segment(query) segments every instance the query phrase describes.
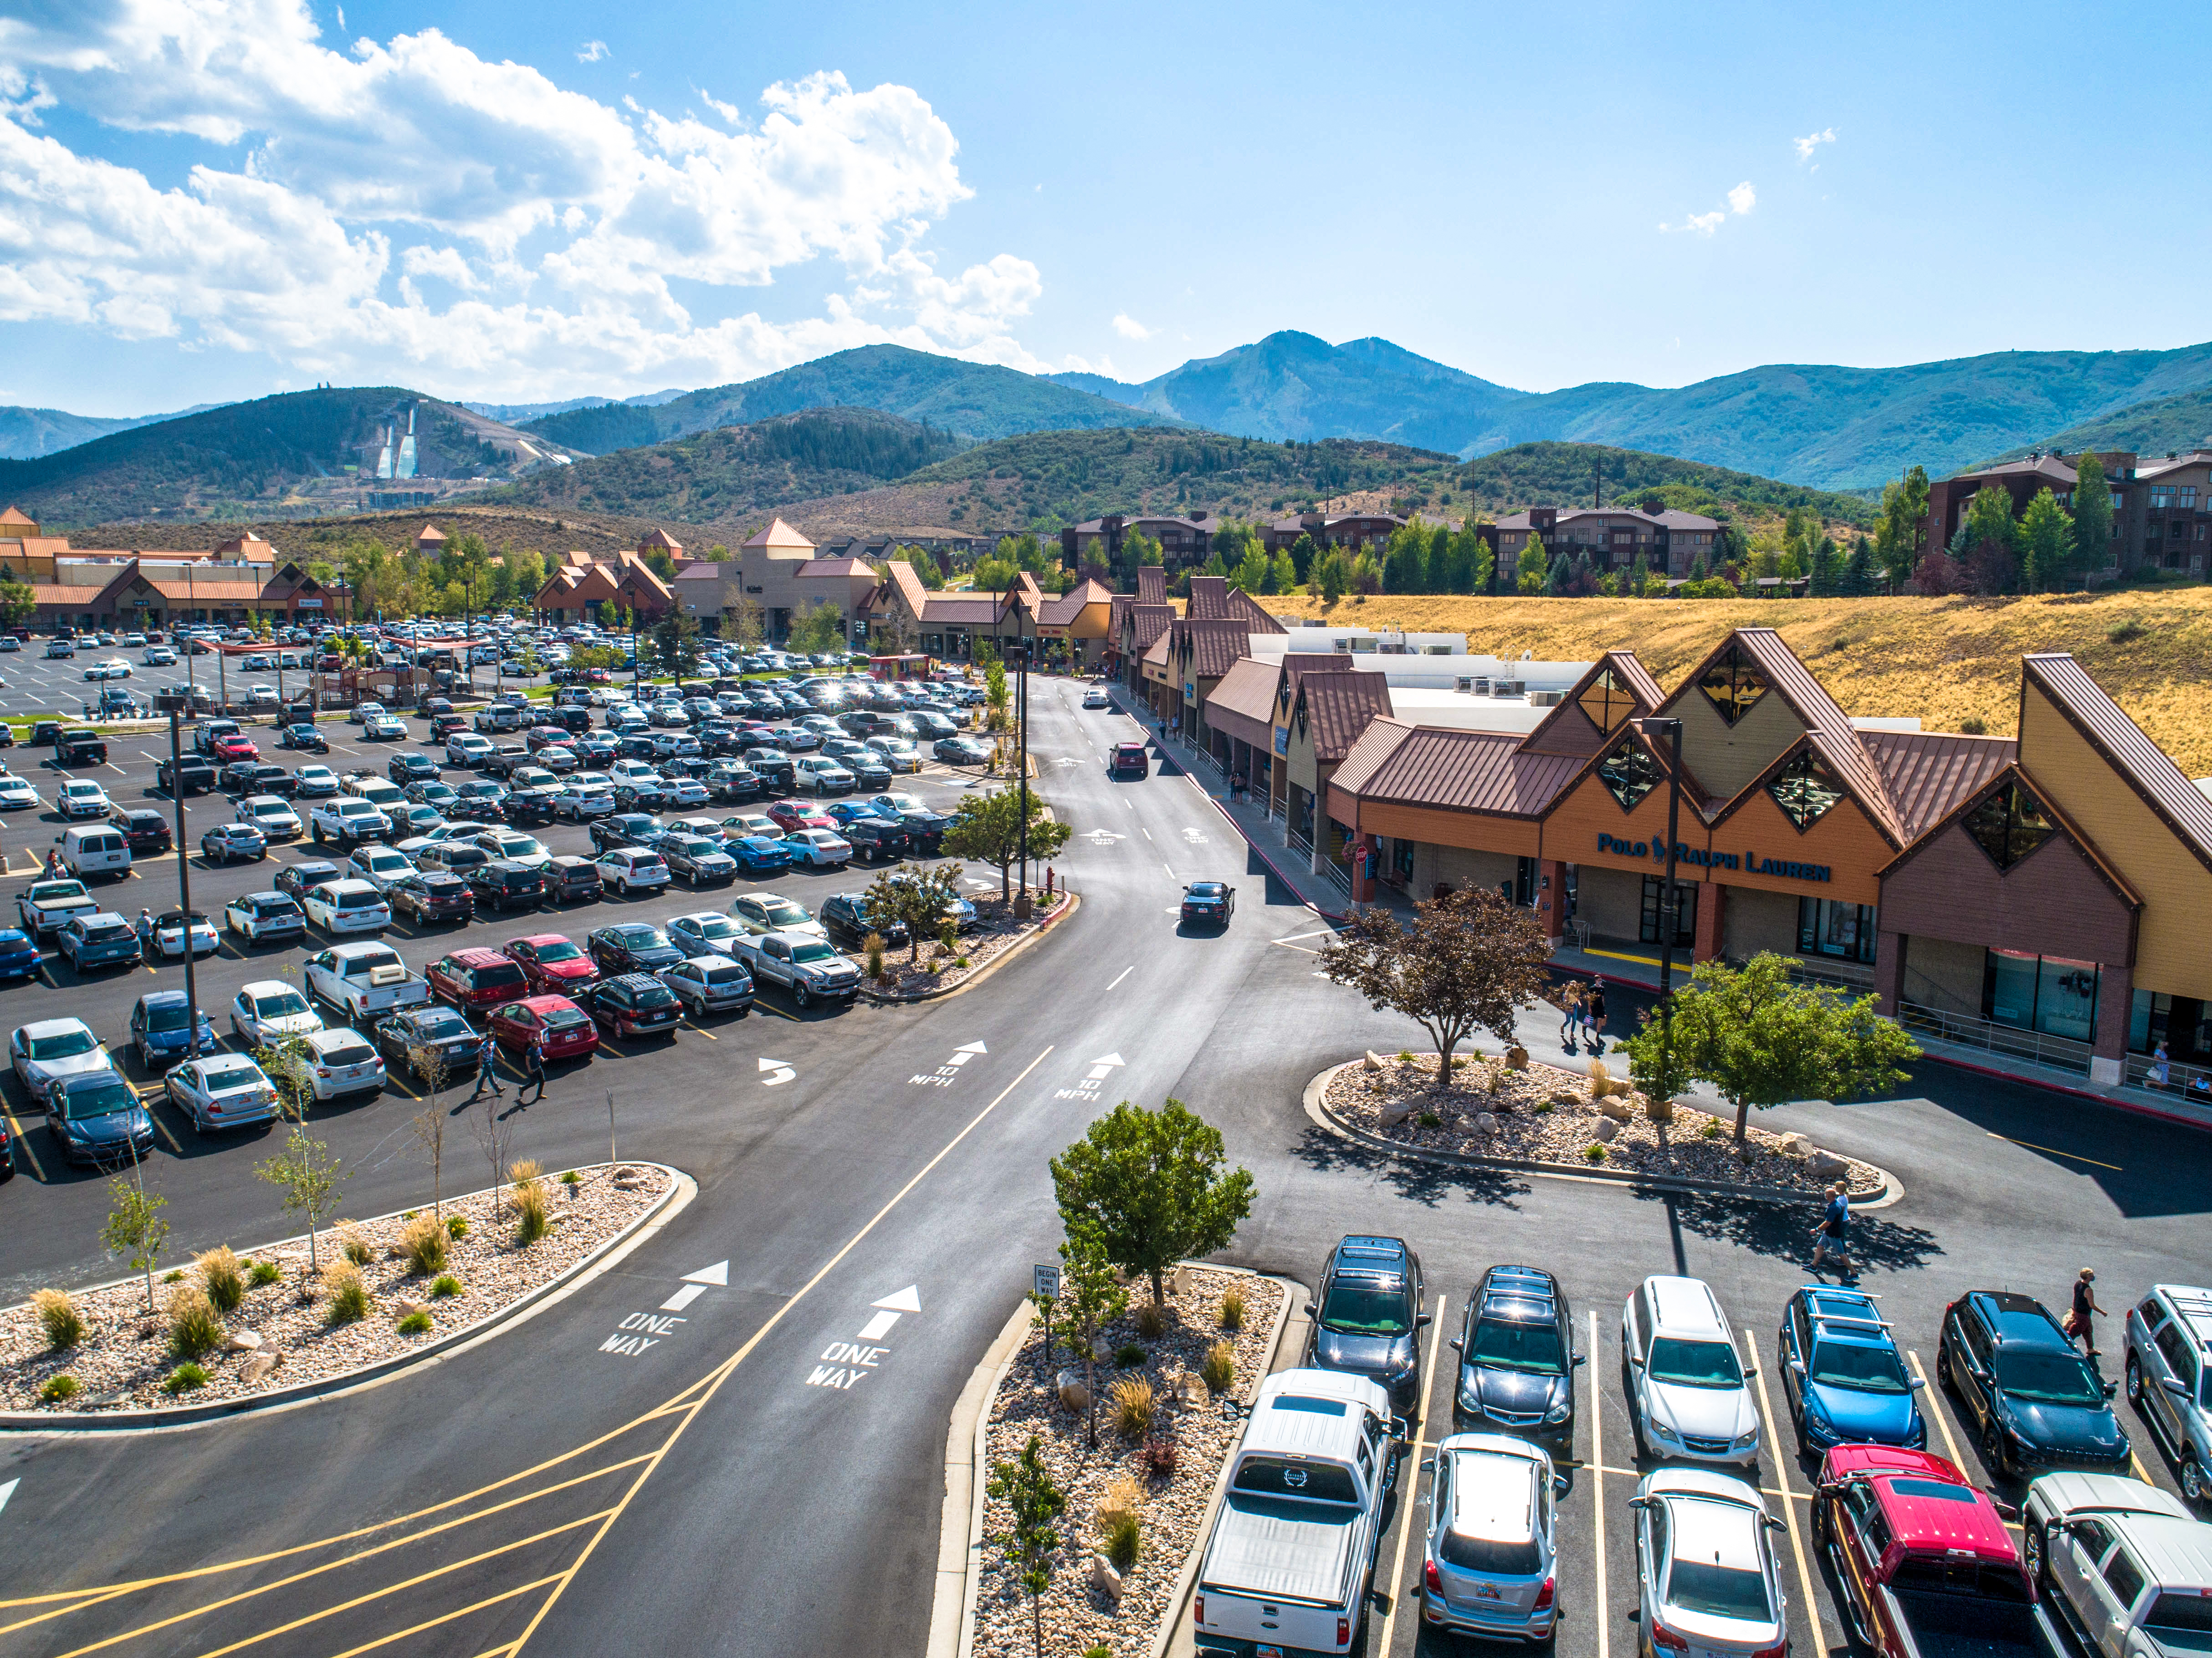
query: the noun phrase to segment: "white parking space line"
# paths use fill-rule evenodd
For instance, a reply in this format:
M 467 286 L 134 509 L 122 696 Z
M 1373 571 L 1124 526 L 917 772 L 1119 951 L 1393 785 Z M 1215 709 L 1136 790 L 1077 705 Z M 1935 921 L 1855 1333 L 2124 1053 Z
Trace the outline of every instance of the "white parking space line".
M 1602 1491 L 1603 1462 L 1601 1428 L 1601 1406 L 1598 1390 L 1599 1325 L 1595 1309 L 1588 1311 L 1589 1333 L 1585 1369 L 1589 1385 L 1588 1411 L 1591 1430 L 1591 1454 L 1588 1471 L 1591 1477 L 1595 1561 L 1595 1587 L 1597 1658 L 1608 1658 L 1609 1639 L 1604 1503 Z
M 1941 1431 L 1950 1459 L 1954 1465 L 1964 1470 L 1966 1467 L 1951 1430 L 1948 1413 L 1936 1396 L 1936 1388 L 1923 1367 L 1917 1350 L 1907 1351 L 1916 1373 L 1922 1382 L 1929 1408 L 1926 1413 L 1934 1417 Z
M 1784 1449 L 1781 1427 L 1771 1406 L 1765 1371 L 1754 1336 L 1747 1329 L 1744 1334 L 1745 1346 L 1749 1352 L 1762 1415 L 1766 1418 L 1767 1448 L 1773 1463 L 1777 1485 L 1799 1576 L 1806 1617 L 1821 1635 L 1823 1649 L 1826 1643 L 1799 1523 L 1791 1497 L 1788 1465 L 1790 1458 Z
M 1400 1534 L 1389 1582 L 1389 1600 L 1377 1652 L 1387 1655 L 1392 1649 L 1392 1636 L 1401 1600 L 1407 1545 L 1417 1523 L 1416 1496 L 1421 1478 L 1419 1448 L 1410 1453 L 1411 1473 L 1403 1487 Z M 1419 1398 L 1419 1408 L 1425 1412 L 1430 1407 L 1431 1395 L 1438 1356 L 1445 1344 L 1440 1334 L 1432 1339 Z M 1444 1328 L 1448 1297 L 1438 1295 L 1431 1327 L 1439 1333 Z

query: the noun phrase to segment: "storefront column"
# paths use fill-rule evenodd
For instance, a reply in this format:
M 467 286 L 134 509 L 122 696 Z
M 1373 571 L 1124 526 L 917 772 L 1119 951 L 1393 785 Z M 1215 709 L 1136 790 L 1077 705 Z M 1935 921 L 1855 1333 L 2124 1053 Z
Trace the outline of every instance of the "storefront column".
M 2103 1086 L 2118 1086 L 2124 1079 L 2124 1062 L 2132 1009 L 2133 990 L 2131 969 L 2124 965 L 2100 964 L 2096 1027 L 2090 1070 L 2091 1080 Z
M 1539 867 L 1539 889 L 1536 897 L 1536 908 L 1548 941 L 1556 946 L 1564 935 L 1566 902 L 1565 865 L 1565 861 L 1547 859 L 1540 862 Z
M 1363 831 L 1355 837 L 1351 852 L 1352 896 L 1357 903 L 1372 902 L 1374 890 L 1372 872 L 1379 855 L 1376 837 Z
M 1902 998 L 1902 987 L 1908 944 L 1907 935 L 1884 931 L 1878 932 L 1877 957 L 1875 965 L 1875 1002 L 1877 1012 L 1893 1020 L 1898 1015 Z
M 1726 888 L 1718 882 L 1709 880 L 1698 884 L 1693 944 L 1693 963 L 1717 959 L 1721 954 L 1725 918 Z

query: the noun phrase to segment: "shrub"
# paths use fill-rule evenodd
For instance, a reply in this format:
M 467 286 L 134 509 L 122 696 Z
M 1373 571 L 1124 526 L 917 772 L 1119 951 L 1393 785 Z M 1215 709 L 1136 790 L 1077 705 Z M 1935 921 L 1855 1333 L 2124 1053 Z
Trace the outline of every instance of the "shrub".
M 465 1238 L 470 1230 L 466 1217 L 459 1213 L 446 1218 L 446 1227 L 449 1236 L 456 1241 Z
M 1148 1357 L 1147 1350 L 1138 1343 L 1127 1343 L 1117 1348 L 1114 1355 L 1115 1364 L 1126 1368 L 1140 1366 L 1146 1363 Z
M 246 1286 L 241 1265 L 233 1250 L 226 1245 L 198 1254 L 195 1260 L 206 1294 L 218 1311 L 227 1313 L 235 1309 L 244 1298 Z
M 168 1351 L 179 1359 L 191 1359 L 220 1346 L 227 1334 L 218 1312 L 206 1292 L 193 1284 L 183 1284 L 172 1290 L 167 1304 Z
M 429 1289 L 428 1294 L 433 1298 L 441 1298 L 462 1294 L 462 1286 L 459 1279 L 450 1273 L 443 1273 L 435 1278 Z
M 561 1183 L 572 1188 L 580 1186 L 581 1177 L 578 1171 L 572 1169 L 563 1173 L 560 1177 Z
M 434 1217 L 418 1217 L 406 1224 L 399 1236 L 398 1251 L 407 1263 L 410 1274 L 427 1276 L 442 1272 L 447 1261 L 447 1235 Z
M 75 1376 L 62 1372 L 49 1378 L 40 1388 L 40 1397 L 44 1402 L 58 1403 L 71 1398 L 82 1389 Z
M 537 1163 L 526 1159 L 511 1165 L 508 1174 L 513 1183 L 512 1196 L 517 1215 L 516 1243 L 526 1247 L 544 1238 L 549 1229 L 546 1189 Z
M 182 1281 L 186 1277 L 182 1268 L 173 1269 L 164 1275 L 161 1281 L 166 1284 L 175 1284 Z
M 371 1310 L 371 1299 L 356 1264 L 342 1259 L 324 1268 L 321 1277 L 326 1305 L 325 1321 L 333 1327 L 361 1320 Z
M 970 964 L 970 958 L 964 955 L 955 957 L 952 965 L 957 969 L 967 969 Z
M 278 1282 L 283 1275 L 282 1269 L 273 1260 L 256 1260 L 252 1263 L 250 1272 L 251 1284 L 255 1287 L 260 1287 Z
M 1235 1377 L 1235 1359 L 1233 1344 L 1224 1340 L 1215 1343 L 1208 1348 L 1201 1364 L 1200 1374 L 1210 1391 L 1216 1394 L 1225 1392 L 1233 1383 Z
M 1402 1064 L 1409 1064 L 1413 1060 L 1413 1056 L 1410 1049 L 1401 1048 L 1395 1056 L 1398 1061 Z
M 34 1293 L 32 1301 L 52 1350 L 63 1351 L 76 1345 L 84 1336 L 83 1321 L 68 1294 L 54 1289 L 43 1289 Z
M 337 1228 L 337 1240 L 341 1252 L 346 1260 L 356 1266 L 369 1265 L 374 1259 L 374 1251 L 367 1238 L 353 1223 L 341 1223 Z
M 1708 1139 L 1720 1139 L 1725 1132 L 1720 1121 L 1717 1119 L 1710 1119 L 1702 1133 L 1702 1137 Z
M 1245 1310 L 1244 1302 L 1240 1291 L 1232 1288 L 1224 1295 L 1220 1309 L 1219 1320 L 1222 1327 L 1232 1331 L 1241 1329 Z
M 1166 1332 L 1167 1311 L 1163 1304 L 1149 1302 L 1139 1305 L 1133 1318 L 1139 1333 L 1147 1340 L 1158 1339 Z
M 2138 621 L 2132 617 L 2112 623 L 2107 629 L 2106 635 L 2109 641 L 2115 644 L 2123 644 L 2141 637 L 2146 631 Z
M 1172 1477 L 1178 1467 L 1179 1453 L 1177 1442 L 1170 1432 L 1147 1438 L 1142 1448 L 1142 1459 L 1149 1473 L 1158 1478 Z
M 870 980 L 880 981 L 885 977 L 884 959 L 885 943 L 878 932 L 870 932 L 864 942 L 866 975 Z
M 175 1394 L 204 1386 L 209 1378 L 207 1372 L 196 1363 L 187 1362 L 179 1365 L 161 1384 L 163 1391 Z
M 1537 1102 L 1532 1108 L 1533 1114 L 1540 1116 L 1551 1114 L 1555 1108 L 1550 1101 Z
M 1115 1476 L 1109 1484 L 1097 1507 L 1096 1516 L 1100 1530 L 1104 1531 L 1121 1515 L 1135 1515 L 1140 1511 L 1144 1498 L 1144 1489 L 1136 1479 L 1125 1474 Z
M 1103 1643 L 1097 1643 L 1084 1649 L 1082 1658 L 1113 1658 L 1111 1648 Z
M 1978 716 L 1969 716 L 1960 722 L 1960 730 L 1963 734 L 1981 735 L 1987 733 L 1987 723 Z
M 1434 1128 L 1441 1126 L 1441 1119 L 1435 1112 L 1423 1112 L 1419 1118 L 1419 1126 L 1425 1128 Z
M 1606 1146 L 1602 1144 L 1594 1143 L 1585 1148 L 1583 1154 L 1585 1160 L 1592 1163 L 1601 1163 L 1606 1161 L 1607 1154 Z
M 410 1313 L 398 1321 L 396 1327 L 398 1333 L 406 1335 L 414 1335 L 428 1333 L 433 1327 L 433 1321 L 427 1312 L 419 1309 Z
M 1156 1409 L 1155 1394 L 1149 1382 L 1142 1377 L 1130 1376 L 1116 1380 L 1109 1392 L 1113 1418 L 1121 1432 L 1132 1438 L 1140 1437 L 1151 1430 Z
M 1139 1554 L 1141 1538 L 1141 1523 L 1134 1513 L 1124 1513 L 1116 1515 L 1101 1527 L 1104 1552 L 1117 1570 L 1126 1573 L 1134 1565 Z

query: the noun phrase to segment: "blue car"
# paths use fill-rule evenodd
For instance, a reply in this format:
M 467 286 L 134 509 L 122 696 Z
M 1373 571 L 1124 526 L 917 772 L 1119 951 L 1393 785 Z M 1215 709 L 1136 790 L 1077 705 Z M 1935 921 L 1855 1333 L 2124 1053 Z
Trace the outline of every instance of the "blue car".
M 1817 1455 L 1838 1444 L 1868 1443 L 1924 1450 L 1928 1427 L 1915 1397 L 1924 1383 L 1908 1374 L 1889 1325 L 1881 1319 L 1872 1297 L 1860 1291 L 1810 1284 L 1797 1291 L 1785 1306 L 1778 1338 L 1784 1395 L 1801 1445 Z
M 726 843 L 725 850 L 737 861 L 740 868 L 750 874 L 788 868 L 792 861 L 791 847 L 783 841 L 753 835 Z
M 111 1068 L 55 1079 L 48 1096 L 48 1127 L 65 1161 L 98 1165 L 142 1158 L 150 1151 L 155 1133 L 152 1121 L 130 1083 Z
M 845 799 L 831 802 L 822 809 L 842 828 L 859 818 L 872 818 L 896 824 L 898 821 L 896 816 L 884 811 L 868 802 Z
M 15 929 L 0 929 L 0 978 L 32 977 L 39 972 L 42 957 L 39 949 L 26 932 Z
M 130 1023 L 131 1039 L 137 1052 L 143 1070 L 157 1072 L 188 1055 L 187 1000 L 183 990 L 158 990 L 141 996 L 133 1007 Z M 204 1054 L 215 1052 L 219 1045 L 211 1017 L 203 1009 L 198 1015 L 199 1034 L 198 1051 Z

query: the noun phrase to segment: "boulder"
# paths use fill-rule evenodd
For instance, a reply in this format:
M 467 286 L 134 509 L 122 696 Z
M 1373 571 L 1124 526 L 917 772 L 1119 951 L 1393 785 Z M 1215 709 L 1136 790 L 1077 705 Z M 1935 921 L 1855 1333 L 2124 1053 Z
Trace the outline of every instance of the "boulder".
M 1808 1157 L 1814 1149 L 1808 1139 L 1804 1134 L 1793 1133 L 1783 1136 L 1777 1149 L 1781 1155 L 1792 1157 Z
M 1379 1073 L 1384 1070 L 1384 1062 L 1381 1056 L 1373 1050 L 1366 1050 L 1364 1055 L 1363 1069 L 1369 1073 Z
M 1175 1382 L 1173 1396 L 1176 1402 L 1186 1406 L 1204 1405 L 1210 1397 L 1209 1390 L 1201 1377 L 1186 1371 Z
M 403 1297 L 395 1303 L 393 1315 L 396 1320 L 403 1320 L 418 1312 L 426 1312 L 428 1309 L 425 1303 L 418 1300 Z
M 1091 1398 L 1085 1384 L 1081 1372 L 1071 1369 L 1060 1371 L 1055 1379 L 1056 1392 L 1062 1406 L 1073 1413 L 1082 1415 L 1089 1411 Z
M 277 1356 L 271 1351 L 256 1351 L 247 1357 L 240 1370 L 241 1381 L 250 1384 L 258 1382 L 276 1368 L 279 1362 Z
M 1384 1128 L 1392 1128 L 1402 1123 L 1413 1114 L 1415 1108 L 1413 1102 L 1403 1098 L 1382 1102 L 1378 1112 L 1378 1124 Z
M 1494 1132 L 1499 1125 L 1499 1118 L 1493 1113 L 1485 1112 L 1477 1114 L 1473 1120 L 1474 1126 L 1480 1132 L 1486 1134 Z
M 1615 1139 L 1621 1131 L 1621 1124 L 1614 1118 L 1606 1117 L 1600 1120 L 1592 1126 L 1591 1132 L 1593 1138 L 1599 1142 L 1609 1144 Z
M 1517 1044 L 1506 1049 L 1504 1057 L 1508 1068 L 1516 1071 L 1525 1070 L 1528 1063 L 1528 1054 L 1525 1048 Z
M 1618 1096 L 1611 1096 L 1597 1101 L 1597 1108 L 1601 1117 L 1617 1123 L 1625 1124 L 1632 1121 L 1634 1114 L 1633 1108 L 1626 1098 Z
M 1815 1149 L 1807 1157 L 1806 1166 L 1808 1174 L 1816 1179 L 1834 1179 L 1846 1176 L 1850 1169 L 1847 1160 L 1829 1151 Z
M 240 1329 L 231 1333 L 227 1336 L 224 1345 L 226 1351 L 252 1353 L 259 1351 L 264 1346 L 264 1339 L 258 1332 L 250 1329 Z
M 1090 1586 L 1118 1606 L 1123 1590 L 1122 1576 L 1104 1555 L 1094 1553 L 1091 1558 L 1089 1576 Z

